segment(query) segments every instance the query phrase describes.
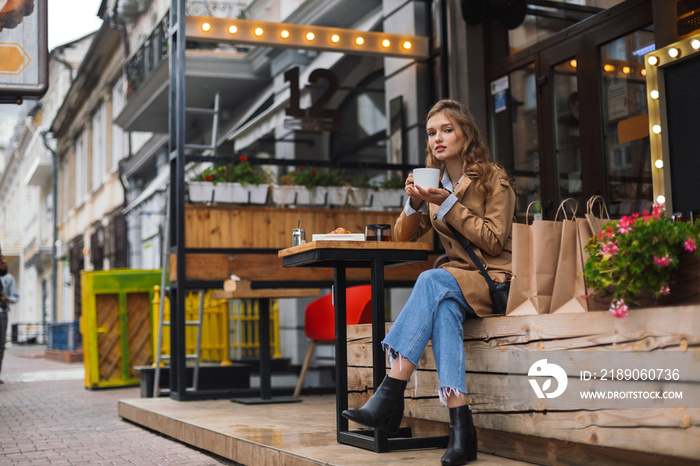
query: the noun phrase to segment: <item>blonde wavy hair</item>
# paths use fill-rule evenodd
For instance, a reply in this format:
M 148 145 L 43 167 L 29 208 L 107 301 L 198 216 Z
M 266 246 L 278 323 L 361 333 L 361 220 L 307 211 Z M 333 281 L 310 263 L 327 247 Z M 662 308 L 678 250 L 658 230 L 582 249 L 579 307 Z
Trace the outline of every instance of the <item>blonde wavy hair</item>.
M 460 156 L 462 158 L 463 172 L 476 183 L 476 189 L 482 193 L 484 200 L 489 197 L 493 189 L 492 179 L 497 176 L 498 172 L 503 167 L 492 161 L 489 147 L 482 139 L 478 126 L 472 114 L 460 102 L 446 99 L 437 102 L 427 114 L 426 122 L 435 115 L 442 112 L 453 124 L 460 129 L 464 137 L 464 141 Z M 437 159 L 431 151 L 429 143 L 426 138 L 427 155 L 426 160 L 426 166 L 430 168 L 440 168 L 441 176 L 445 169 L 445 163 Z

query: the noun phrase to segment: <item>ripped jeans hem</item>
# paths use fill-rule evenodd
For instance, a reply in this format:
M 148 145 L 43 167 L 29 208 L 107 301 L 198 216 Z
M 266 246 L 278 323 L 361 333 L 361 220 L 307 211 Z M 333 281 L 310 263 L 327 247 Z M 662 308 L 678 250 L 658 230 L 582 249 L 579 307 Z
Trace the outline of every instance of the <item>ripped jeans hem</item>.
M 467 394 L 457 388 L 449 387 L 439 387 L 437 391 L 440 403 L 447 407 L 447 399 L 451 396 L 460 396 L 465 399 Z M 400 371 L 402 368 L 402 361 L 406 358 L 391 347 L 385 343 L 382 343 L 383 350 L 386 351 L 389 361 L 390 367 L 393 368 L 396 361 L 398 360 Z M 418 379 L 414 376 L 414 396 L 418 396 Z M 416 370 L 418 369 L 418 365 L 414 364 Z M 414 363 L 409 360 L 409 362 Z

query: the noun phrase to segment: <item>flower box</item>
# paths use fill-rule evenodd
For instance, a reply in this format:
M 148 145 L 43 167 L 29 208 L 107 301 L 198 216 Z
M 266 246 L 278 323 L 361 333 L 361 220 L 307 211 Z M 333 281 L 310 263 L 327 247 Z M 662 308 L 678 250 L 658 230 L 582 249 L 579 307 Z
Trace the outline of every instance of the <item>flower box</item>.
M 289 205 L 307 205 L 311 204 L 311 192 L 306 187 L 298 185 L 278 185 L 274 184 L 272 187 L 272 202 L 276 205 L 284 206 Z
M 202 182 L 194 181 L 189 183 L 189 197 L 191 202 L 224 203 L 249 204 L 265 204 L 267 201 L 267 196 L 269 188 L 269 184 L 252 185 L 254 184 L 243 185 L 239 183 L 233 183 L 219 182 L 215 184 L 211 182 Z
M 373 195 L 376 191 L 370 189 L 364 188 L 360 188 L 352 187 L 349 191 L 348 199 L 348 203 L 353 206 L 360 208 L 361 207 L 367 207 L 371 205 L 373 199 Z
M 332 186 L 330 187 L 324 187 L 327 193 L 326 201 L 325 204 L 336 206 L 343 206 L 347 203 L 350 190 L 350 187 L 336 187 Z
M 397 209 L 402 208 L 407 198 L 405 191 L 402 189 L 379 189 L 376 191 L 371 192 L 372 199 L 371 206 L 372 208 L 381 209 Z

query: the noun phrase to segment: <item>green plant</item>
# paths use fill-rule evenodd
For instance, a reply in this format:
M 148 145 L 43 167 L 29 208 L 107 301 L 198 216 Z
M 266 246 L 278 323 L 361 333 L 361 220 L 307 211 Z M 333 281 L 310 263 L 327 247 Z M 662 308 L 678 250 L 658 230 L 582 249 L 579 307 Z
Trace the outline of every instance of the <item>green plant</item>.
M 249 184 L 258 185 L 267 181 L 265 174 L 255 168 L 251 165 L 246 157 L 240 157 L 239 163 L 219 164 L 215 164 L 206 168 L 192 179 L 192 181 L 210 181 L 214 184 L 221 182 L 236 182 L 245 185 Z
M 279 177 L 278 181 L 280 185 L 300 185 L 304 186 L 308 189 L 312 189 L 321 186 L 341 186 L 347 184 L 341 173 L 334 169 L 322 171 L 318 171 L 314 168 L 302 166 L 295 170 Z
M 405 179 L 398 175 L 394 175 L 390 177 L 381 182 L 379 187 L 385 189 L 404 189 L 405 185 Z
M 681 253 L 686 252 L 700 255 L 697 245 L 700 241 L 700 223 L 675 222 L 664 215 L 664 205 L 654 205 L 652 213 L 644 211 L 642 215 L 636 214 L 624 217 L 620 221 L 607 223 L 601 231 L 590 239 L 585 248 L 590 255 L 585 265 L 584 273 L 587 285 L 602 294 L 607 290 L 614 288 L 612 304 L 609 309 L 617 318 L 625 317 L 631 307 L 638 307 L 635 301 L 645 290 L 657 299 L 670 294 L 672 272 L 678 267 Z

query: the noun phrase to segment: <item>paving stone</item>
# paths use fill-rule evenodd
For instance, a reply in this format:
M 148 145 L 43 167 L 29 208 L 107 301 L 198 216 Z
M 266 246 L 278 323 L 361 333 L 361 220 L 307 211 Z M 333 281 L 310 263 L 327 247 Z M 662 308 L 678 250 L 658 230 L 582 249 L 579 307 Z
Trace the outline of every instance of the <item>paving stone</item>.
M 117 413 L 117 400 L 140 397 L 139 387 L 131 387 L 96 390 L 85 390 L 82 363 L 68 363 L 42 358 L 44 347 L 33 345 L 8 347 L 5 352 L 1 377 L 6 383 L 0 385 L 0 411 L 2 418 L 0 425 L 0 464 L 9 466 L 32 465 L 142 465 L 147 464 L 170 465 L 178 464 L 197 465 L 235 465 L 236 463 L 196 449 L 121 419 Z

